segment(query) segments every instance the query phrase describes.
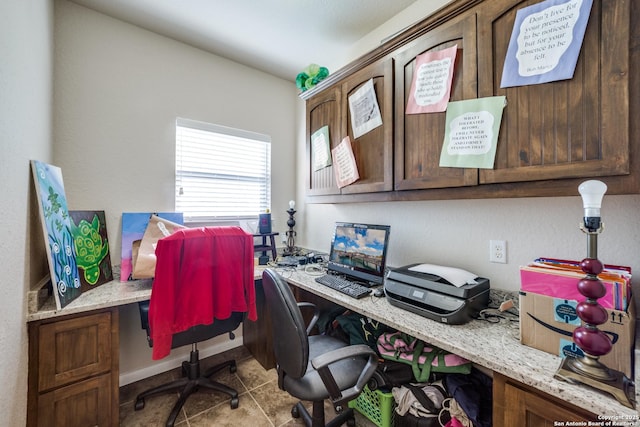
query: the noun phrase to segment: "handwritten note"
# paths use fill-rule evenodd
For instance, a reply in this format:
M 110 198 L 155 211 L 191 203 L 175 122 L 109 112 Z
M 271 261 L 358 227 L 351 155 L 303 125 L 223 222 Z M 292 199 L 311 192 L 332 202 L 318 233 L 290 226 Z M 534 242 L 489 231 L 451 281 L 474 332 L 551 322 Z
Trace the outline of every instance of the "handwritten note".
M 416 62 L 415 69 L 406 110 L 406 114 L 415 114 L 437 112 L 445 111 L 449 100 L 457 49 L 457 45 L 450 48 L 438 51 L 425 53 L 416 57 Z
M 516 19 L 504 66 L 501 87 L 506 87 L 539 83 L 572 78 L 584 35 L 591 7 L 592 0 L 548 0 L 541 3 L 519 10 L 516 15 Z

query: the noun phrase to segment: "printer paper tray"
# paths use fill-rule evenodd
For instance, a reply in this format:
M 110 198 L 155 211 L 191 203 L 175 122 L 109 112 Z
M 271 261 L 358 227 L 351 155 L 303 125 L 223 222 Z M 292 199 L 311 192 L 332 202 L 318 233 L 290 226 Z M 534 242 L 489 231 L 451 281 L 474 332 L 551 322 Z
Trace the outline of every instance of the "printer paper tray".
M 459 287 L 457 287 L 447 282 L 438 276 L 410 270 L 418 264 L 412 264 L 407 266 L 391 270 L 385 280 L 403 283 L 410 286 L 449 295 L 458 298 L 470 298 L 487 290 L 490 286 L 488 279 L 479 277 L 476 278 L 477 284 L 469 284 Z

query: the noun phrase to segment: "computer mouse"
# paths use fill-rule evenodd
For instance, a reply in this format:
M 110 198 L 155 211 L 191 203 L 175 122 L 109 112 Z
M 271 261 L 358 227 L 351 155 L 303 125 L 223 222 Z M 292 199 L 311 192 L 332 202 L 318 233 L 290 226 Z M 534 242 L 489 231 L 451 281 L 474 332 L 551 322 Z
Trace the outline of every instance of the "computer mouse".
M 377 297 L 382 297 L 385 295 L 384 292 L 383 288 L 377 288 L 372 291 L 372 296 Z

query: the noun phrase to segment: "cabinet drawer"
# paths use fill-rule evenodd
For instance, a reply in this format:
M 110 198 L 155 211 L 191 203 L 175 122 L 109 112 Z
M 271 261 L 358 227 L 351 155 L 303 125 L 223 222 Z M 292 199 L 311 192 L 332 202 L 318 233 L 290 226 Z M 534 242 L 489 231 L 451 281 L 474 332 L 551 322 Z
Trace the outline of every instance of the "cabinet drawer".
M 112 339 L 111 330 L 112 312 L 103 312 L 96 314 L 39 325 L 38 341 L 40 350 L 38 356 L 38 388 L 41 392 L 65 385 L 92 376 L 111 371 L 111 359 Z
M 111 388 L 111 374 L 106 374 L 70 385 L 42 394 L 38 400 L 38 427 L 66 427 L 109 426 L 113 425 L 112 415 Z

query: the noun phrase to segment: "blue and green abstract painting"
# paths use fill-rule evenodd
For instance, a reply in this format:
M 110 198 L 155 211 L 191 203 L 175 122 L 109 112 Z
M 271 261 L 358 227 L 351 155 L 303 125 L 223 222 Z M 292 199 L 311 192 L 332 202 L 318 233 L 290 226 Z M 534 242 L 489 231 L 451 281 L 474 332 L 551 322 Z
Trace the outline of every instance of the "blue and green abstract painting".
M 81 294 L 81 284 L 78 271 L 68 208 L 64 188 L 61 169 L 57 167 L 32 159 L 31 164 L 40 211 L 40 216 L 47 248 L 50 272 L 57 308 L 62 309 Z

